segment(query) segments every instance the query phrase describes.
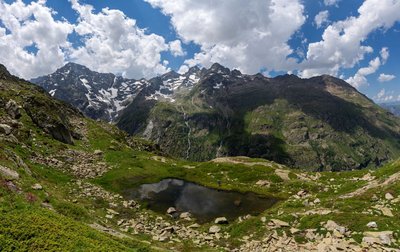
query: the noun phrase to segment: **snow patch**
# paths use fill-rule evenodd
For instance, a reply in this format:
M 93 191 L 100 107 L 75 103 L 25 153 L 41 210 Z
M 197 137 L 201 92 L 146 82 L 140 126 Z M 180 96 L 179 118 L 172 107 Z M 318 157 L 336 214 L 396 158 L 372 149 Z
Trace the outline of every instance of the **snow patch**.
M 56 89 L 52 89 L 54 90 L 50 90 L 49 93 L 51 96 L 54 96 L 56 91 L 58 90 Z

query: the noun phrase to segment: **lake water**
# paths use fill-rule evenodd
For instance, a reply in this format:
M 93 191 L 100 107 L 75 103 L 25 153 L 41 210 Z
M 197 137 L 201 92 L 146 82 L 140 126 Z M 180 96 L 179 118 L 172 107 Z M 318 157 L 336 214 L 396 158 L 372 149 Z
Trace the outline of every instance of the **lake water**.
M 211 221 L 218 217 L 224 216 L 231 221 L 240 216 L 249 215 L 258 215 L 275 204 L 278 200 L 274 198 L 263 197 L 253 193 L 242 193 L 231 191 L 218 190 L 206 187 L 193 183 L 177 179 L 165 179 L 157 183 L 149 184 L 144 184 L 134 189 L 129 190 L 128 193 L 131 198 L 145 202 L 148 208 L 156 212 L 166 214 L 168 207 L 175 207 L 178 212 L 190 212 L 192 216 L 196 218 L 198 222 L 202 223 Z

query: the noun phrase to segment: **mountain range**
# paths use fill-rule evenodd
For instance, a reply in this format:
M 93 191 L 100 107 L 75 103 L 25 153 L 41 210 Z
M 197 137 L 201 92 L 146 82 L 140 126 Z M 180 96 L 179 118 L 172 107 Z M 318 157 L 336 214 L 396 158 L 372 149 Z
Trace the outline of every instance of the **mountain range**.
M 132 80 L 113 75 L 94 72 L 85 67 L 73 63 L 69 63 L 52 74 L 38 78 L 31 81 L 45 89 L 53 96 L 69 103 L 93 119 L 100 119 L 115 123 L 120 128 L 133 135 L 145 138 L 158 144 L 164 152 L 173 156 L 195 161 L 203 161 L 224 156 L 243 156 L 263 158 L 293 167 L 317 171 L 328 170 L 335 171 L 376 167 L 398 156 L 400 152 L 400 119 L 380 107 L 343 80 L 325 75 L 304 80 L 294 75 L 285 75 L 272 78 L 265 77 L 261 74 L 247 75 L 237 70 L 231 70 L 216 63 L 208 69 L 194 67 L 182 75 L 173 71 L 151 79 Z

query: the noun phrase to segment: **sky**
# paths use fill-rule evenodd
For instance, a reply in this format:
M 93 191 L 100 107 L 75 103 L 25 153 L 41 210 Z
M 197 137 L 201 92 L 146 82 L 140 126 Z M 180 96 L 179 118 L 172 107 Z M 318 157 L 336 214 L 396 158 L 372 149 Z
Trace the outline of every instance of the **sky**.
M 297 75 L 303 78 L 326 74 L 342 78 L 376 102 L 400 101 L 400 0 L 204 0 L 15 0 L 0 0 L 0 63 L 5 65 L 11 73 L 26 79 L 50 74 L 68 62 L 80 63 L 98 72 L 108 72 L 136 79 L 153 77 L 172 70 L 183 72 L 193 66 L 207 67 L 216 62 L 232 69 L 237 69 L 248 74 L 261 73 L 270 77 L 288 73 Z

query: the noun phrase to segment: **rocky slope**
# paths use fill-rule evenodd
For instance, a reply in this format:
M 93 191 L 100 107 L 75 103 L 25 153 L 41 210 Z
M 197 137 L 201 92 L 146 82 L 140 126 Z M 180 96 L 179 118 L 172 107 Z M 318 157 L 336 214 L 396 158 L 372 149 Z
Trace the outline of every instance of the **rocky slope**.
M 147 84 L 147 80 L 136 80 L 126 79 L 122 77 L 111 74 L 98 73 L 90 70 L 84 66 L 72 63 L 68 63 L 63 67 L 59 69 L 54 73 L 31 80 L 34 83 L 42 87 L 54 97 L 70 104 L 77 108 L 87 116 L 94 119 L 101 119 L 107 121 L 113 121 L 118 115 L 120 111 L 124 109 L 141 89 Z
M 40 88 L 10 75 L 0 64 L 0 251 L 7 251 L 61 251 L 306 251 L 399 251 L 400 241 L 400 162 L 396 161 L 379 169 L 355 171 L 340 173 L 290 170 L 286 167 L 267 160 L 242 157 L 223 157 L 207 162 L 192 162 L 166 157 L 150 142 L 130 138 L 112 125 L 88 119 L 65 103 L 54 99 Z M 275 197 L 281 201 L 257 216 L 245 215 L 227 222 L 218 220 L 200 224 L 188 213 L 177 216 L 166 213 L 158 213 L 148 210 L 146 204 L 130 199 L 129 189 L 145 183 L 157 182 L 166 178 L 177 178 L 220 190 L 256 193 L 264 197 Z

